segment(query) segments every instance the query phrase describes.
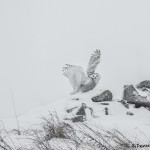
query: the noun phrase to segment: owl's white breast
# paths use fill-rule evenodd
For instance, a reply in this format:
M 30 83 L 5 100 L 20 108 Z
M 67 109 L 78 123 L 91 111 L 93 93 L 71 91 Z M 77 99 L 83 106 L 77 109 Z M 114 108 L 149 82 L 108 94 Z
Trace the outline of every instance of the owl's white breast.
M 96 85 L 96 83 L 94 82 L 95 81 L 90 78 L 86 78 L 88 79 L 84 82 L 82 84 L 80 88 L 81 93 L 82 92 L 86 92 L 93 89 Z

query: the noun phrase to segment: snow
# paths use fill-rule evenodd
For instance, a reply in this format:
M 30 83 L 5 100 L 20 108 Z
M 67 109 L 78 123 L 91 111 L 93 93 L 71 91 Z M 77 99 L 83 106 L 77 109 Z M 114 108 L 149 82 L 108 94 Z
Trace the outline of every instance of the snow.
M 94 111 L 92 117 L 90 110 L 86 109 L 87 120 L 86 122 L 91 125 L 97 127 L 101 127 L 105 129 L 116 129 L 120 131 L 129 137 L 136 138 L 137 136 L 141 139 L 145 141 L 145 137 L 146 138 L 150 139 L 150 113 L 147 109 L 143 107 L 139 108 L 134 108 L 134 105 L 130 105 L 129 109 L 125 108 L 118 100 L 113 99 L 113 100 L 109 102 L 108 101 L 109 105 L 103 105 L 99 102 L 94 102 L 90 99 L 94 96 L 98 94 L 103 91 L 98 90 L 94 90 L 86 93 L 81 93 L 74 95 L 68 95 L 68 96 L 51 103 L 45 106 L 44 106 L 34 109 L 23 115 L 18 118 L 20 127 L 23 128 L 28 128 L 42 122 L 41 117 L 46 116 L 50 113 L 57 112 L 58 115 L 60 119 L 64 120 L 64 118 L 72 118 L 75 114 L 77 110 L 78 109 L 74 109 L 71 113 L 67 113 L 66 110 L 70 108 L 76 107 L 80 107 L 82 103 L 85 103 L 87 107 L 91 107 Z M 12 129 L 16 128 L 16 123 L 15 119 L 3 119 L 2 121 L 7 129 Z M 105 114 L 104 110 L 106 106 L 108 109 L 109 115 L 105 115 Z M 134 115 L 133 116 L 127 115 L 127 111 L 131 111 Z M 78 99 L 80 100 L 75 100 Z

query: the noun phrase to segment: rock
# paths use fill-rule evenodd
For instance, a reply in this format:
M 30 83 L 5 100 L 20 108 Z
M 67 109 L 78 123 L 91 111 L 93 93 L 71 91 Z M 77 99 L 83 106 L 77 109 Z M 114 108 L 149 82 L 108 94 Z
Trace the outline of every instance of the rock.
M 127 85 L 129 86 L 125 85 L 124 87 L 123 100 L 127 100 L 134 96 L 138 95 L 138 93 L 134 87 L 133 85 Z
M 74 112 L 75 109 L 77 109 L 77 111 L 73 116 L 72 118 L 64 118 L 64 120 L 72 120 L 72 122 L 83 122 L 87 120 L 86 112 L 85 109 L 89 109 L 92 117 L 94 117 L 93 113 L 93 109 L 91 107 L 87 107 L 85 103 L 81 103 L 83 104 L 78 108 L 79 107 L 73 107 L 69 109 L 66 110 L 66 112 L 71 113 L 69 112 Z
M 146 80 L 141 82 L 136 86 L 138 89 L 142 89 L 149 88 L 150 90 L 150 80 Z
M 126 100 L 122 100 L 120 101 L 128 110 L 129 106 L 129 105 Z
M 83 102 L 82 105 L 78 110 L 76 114 L 77 115 L 87 116 L 86 115 L 85 110 L 86 106 L 85 102 L 84 104 Z
M 102 105 L 109 105 L 109 103 L 99 103 Z
M 128 101 L 127 99 L 128 103 L 133 104 L 135 104 L 135 107 L 138 108 L 142 106 L 145 107 L 150 107 L 150 103 L 147 99 L 147 98 L 140 95 L 136 96 L 131 97 Z
M 77 106 L 74 107 L 66 110 L 67 113 L 73 112 L 72 111 L 77 108 Z
M 113 96 L 111 92 L 108 90 L 107 90 L 103 92 L 98 95 L 93 97 L 92 100 L 94 102 L 101 102 L 108 101 L 112 101 Z
M 72 117 L 72 122 L 84 122 L 86 120 L 85 116 L 81 115 L 82 116 L 77 116 L 73 118 Z
M 78 102 L 79 98 L 72 98 L 72 100 L 77 100 Z
M 108 108 L 106 106 L 105 111 L 105 115 L 106 115 L 110 114 L 108 112 Z
M 145 107 L 150 107 L 150 103 L 146 97 L 139 95 L 139 94 L 136 90 L 133 85 L 128 85 L 130 86 L 125 86 L 124 90 L 123 99 L 124 100 L 125 100 L 128 102 L 126 103 L 135 104 L 136 109 L 137 108 L 142 106 Z
M 129 115 L 135 115 L 131 112 L 129 111 L 128 110 L 126 114 Z

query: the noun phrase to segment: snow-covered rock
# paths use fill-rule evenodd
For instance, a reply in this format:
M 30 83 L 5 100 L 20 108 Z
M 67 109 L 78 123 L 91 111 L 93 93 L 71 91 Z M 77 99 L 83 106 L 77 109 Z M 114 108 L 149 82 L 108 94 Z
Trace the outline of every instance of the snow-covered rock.
M 140 89 L 149 88 L 150 90 L 150 80 L 146 80 L 144 81 L 143 81 L 138 84 L 137 85 L 136 87 Z
M 93 103 L 94 102 L 98 102 L 111 101 L 113 97 L 112 93 L 108 90 L 104 91 L 97 95 L 93 97 L 92 98 Z
M 123 99 L 128 101 L 130 98 L 135 96 L 139 94 L 138 93 L 133 85 L 125 85 L 124 88 Z
M 142 106 L 145 107 L 150 107 L 150 102 L 146 96 L 144 96 L 140 95 L 136 89 L 133 85 L 128 85 L 130 86 L 125 86 L 123 96 L 123 100 L 125 100 L 129 103 L 131 104 L 135 104 L 135 107 L 138 108 Z

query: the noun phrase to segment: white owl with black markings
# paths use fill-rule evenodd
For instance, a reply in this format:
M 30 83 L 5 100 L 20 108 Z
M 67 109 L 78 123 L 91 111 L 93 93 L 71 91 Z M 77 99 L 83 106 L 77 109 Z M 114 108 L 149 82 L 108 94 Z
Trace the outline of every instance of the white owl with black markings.
M 70 83 L 74 90 L 70 93 L 73 94 L 75 94 L 79 92 L 86 92 L 91 90 L 95 88 L 99 81 L 101 77 L 100 76 L 97 72 L 96 74 L 95 71 L 97 66 L 100 62 L 101 51 L 100 50 L 96 50 L 92 55 L 89 61 L 88 66 L 86 71 L 87 75 L 84 72 L 83 68 L 79 66 L 72 65 L 66 64 L 65 68 L 64 66 L 63 69 L 63 75 L 67 77 L 69 79 Z

